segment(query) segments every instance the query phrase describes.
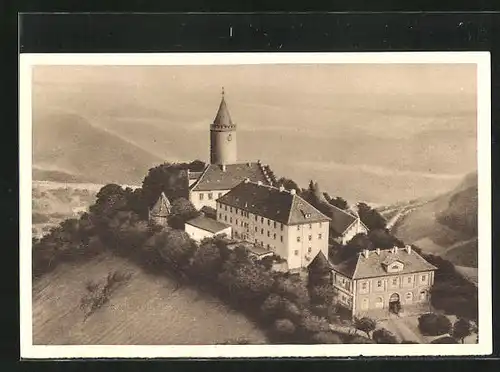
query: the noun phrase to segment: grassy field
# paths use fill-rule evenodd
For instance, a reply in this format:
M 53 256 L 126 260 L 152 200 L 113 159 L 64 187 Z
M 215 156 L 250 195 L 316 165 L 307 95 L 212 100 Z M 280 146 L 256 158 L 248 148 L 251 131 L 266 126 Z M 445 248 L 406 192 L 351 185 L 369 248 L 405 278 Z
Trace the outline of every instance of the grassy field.
M 86 263 L 61 266 L 33 284 L 33 344 L 47 344 L 54 345 L 75 344 L 126 345 L 213 344 L 226 342 L 230 340 L 245 339 L 250 343 L 267 343 L 265 335 L 244 316 L 229 309 L 216 298 L 192 288 L 179 287 L 174 280 L 147 274 L 131 262 L 108 254 L 104 254 Z M 108 273 L 117 270 L 132 274 L 131 279 L 112 294 L 109 302 L 84 321 L 84 313 L 79 306 L 80 300 L 85 294 L 85 283 L 89 280 L 99 281 L 104 279 Z

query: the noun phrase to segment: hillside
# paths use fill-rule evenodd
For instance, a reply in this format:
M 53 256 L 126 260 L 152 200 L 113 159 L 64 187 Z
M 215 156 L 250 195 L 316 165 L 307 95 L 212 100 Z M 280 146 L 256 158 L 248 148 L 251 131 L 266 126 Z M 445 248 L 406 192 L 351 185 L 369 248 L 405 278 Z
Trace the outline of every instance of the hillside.
M 428 252 L 442 255 L 456 265 L 477 268 L 477 215 L 478 211 L 477 200 L 478 195 L 477 182 L 477 172 L 469 175 L 453 190 L 417 207 L 397 223 L 393 231 L 397 237 L 408 243 L 416 245 Z
M 56 345 L 156 345 L 189 344 L 212 344 L 225 342 L 230 340 L 245 339 L 252 343 L 266 343 L 266 338 L 249 320 L 242 315 L 229 309 L 213 297 L 192 288 L 180 287 L 172 280 L 147 274 L 129 261 L 108 254 L 104 254 L 86 263 L 68 264 L 63 265 L 33 283 L 33 344 Z M 98 281 L 106 277 L 108 273 L 117 270 L 132 274 L 131 279 L 112 293 L 110 301 L 84 321 L 84 314 L 78 305 L 85 292 L 85 285 L 89 280 Z
M 84 118 L 74 114 L 55 111 L 45 114 L 37 114 L 38 110 L 34 110 L 33 143 L 34 178 L 56 181 L 69 181 L 73 180 L 101 183 L 115 183 L 140 184 L 144 175 L 149 168 L 161 162 L 161 159 L 125 140 L 107 131 L 94 126 Z

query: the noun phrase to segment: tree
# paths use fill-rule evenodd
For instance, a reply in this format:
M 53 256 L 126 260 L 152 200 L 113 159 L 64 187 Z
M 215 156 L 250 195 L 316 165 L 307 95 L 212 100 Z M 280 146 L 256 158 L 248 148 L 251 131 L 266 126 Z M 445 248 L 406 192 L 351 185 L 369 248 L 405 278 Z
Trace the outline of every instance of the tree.
M 450 321 L 445 315 L 432 313 L 428 313 L 421 315 L 418 319 L 419 324 L 418 325 L 420 332 L 424 335 L 436 336 L 446 334 L 450 332 L 452 326 Z
M 300 190 L 300 188 L 296 182 L 292 180 L 287 178 L 282 177 L 278 179 L 277 182 L 278 187 L 282 185 L 285 189 L 290 190 L 294 189 L 298 191 Z
M 298 276 L 293 275 L 288 277 L 283 276 L 279 276 L 275 279 L 274 284 L 274 289 L 276 293 L 302 306 L 307 305 L 310 300 L 309 296 L 309 292 L 305 282 Z
M 386 225 L 386 221 L 384 217 L 382 217 L 380 213 L 366 204 L 361 202 L 362 203 L 358 203 L 358 213 L 361 220 L 366 226 L 369 230 L 376 229 L 385 229 Z
M 199 213 L 194 206 L 187 198 L 179 197 L 172 202 L 171 211 L 170 215 L 168 219 L 170 226 L 177 229 L 184 229 L 185 222 L 199 215 Z
M 373 333 L 373 337 L 372 337 L 375 342 L 379 344 L 395 344 L 399 343 L 395 335 L 391 332 L 384 328 L 376 329 Z
M 180 164 L 164 163 L 149 170 L 143 182 L 142 189 L 143 198 L 144 202 L 148 208 L 154 205 L 161 193 L 163 191 L 171 202 L 180 197 L 188 198 L 188 180 L 187 173 L 188 165 L 184 164 Z
M 192 259 L 191 264 L 191 270 L 192 275 L 200 277 L 202 279 L 215 279 L 222 268 L 222 260 L 219 249 L 211 240 L 207 240 L 202 242 L 195 252 Z
M 329 306 L 333 304 L 335 296 L 335 291 L 333 287 L 330 283 L 327 283 L 322 285 L 312 287 L 310 293 L 311 291 L 311 302 L 318 304 L 323 304 Z
M 463 344 L 464 343 L 464 339 L 472 333 L 472 327 L 471 322 L 463 318 L 459 318 L 453 325 L 452 334 L 453 337 L 458 340 Z
M 278 334 L 283 335 L 290 335 L 294 333 L 295 331 L 295 326 L 291 320 L 287 319 L 277 319 L 274 323 L 274 329 Z
M 329 324 L 325 318 L 315 315 L 308 311 L 303 311 L 303 313 L 299 323 L 301 330 L 307 334 L 313 334 L 319 332 L 326 331 L 330 331 L 330 327 Z
M 329 199 L 329 203 L 334 206 L 338 208 L 343 210 L 347 210 L 349 207 L 349 206 L 346 200 L 340 197 L 337 197 Z
M 336 334 L 331 331 L 322 331 L 315 333 L 312 337 L 312 341 L 317 344 L 341 344 L 343 343 L 340 337 Z
M 370 333 L 374 331 L 377 325 L 375 320 L 368 317 L 363 317 L 359 319 L 357 317 L 354 322 L 354 327 L 358 330 L 365 333 L 369 337 L 367 338 L 371 338 L 371 337 Z
M 264 316 L 268 318 L 270 318 L 274 317 L 280 313 L 281 312 L 283 312 L 282 307 L 283 309 L 283 298 L 275 293 L 271 293 L 266 299 L 261 306 L 261 311 Z
M 183 231 L 172 229 L 166 229 L 156 235 L 156 248 L 165 262 L 169 264 L 171 268 L 179 270 L 187 266 L 196 248 L 196 244 L 191 239 L 188 234 Z
M 368 237 L 374 247 L 378 248 L 385 249 L 391 248 L 395 246 L 400 247 L 405 247 L 404 243 L 392 235 L 386 230 L 376 228 L 378 229 L 373 229 L 368 232 Z

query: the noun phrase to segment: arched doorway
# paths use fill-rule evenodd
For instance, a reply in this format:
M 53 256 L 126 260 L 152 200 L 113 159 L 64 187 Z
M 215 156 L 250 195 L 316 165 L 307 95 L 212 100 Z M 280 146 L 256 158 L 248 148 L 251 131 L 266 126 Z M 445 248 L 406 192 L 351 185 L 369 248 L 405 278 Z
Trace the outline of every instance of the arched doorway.
M 401 308 L 400 297 L 398 293 L 394 293 L 390 296 L 389 301 L 389 311 L 393 313 L 397 314 L 400 312 Z

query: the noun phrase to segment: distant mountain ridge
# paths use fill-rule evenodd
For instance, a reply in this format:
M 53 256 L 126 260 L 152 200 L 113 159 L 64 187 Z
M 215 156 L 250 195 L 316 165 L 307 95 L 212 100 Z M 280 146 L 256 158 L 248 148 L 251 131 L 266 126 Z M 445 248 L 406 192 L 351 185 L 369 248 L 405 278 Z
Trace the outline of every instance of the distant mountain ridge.
M 162 162 L 160 158 L 133 144 L 107 131 L 94 126 L 84 118 L 75 114 L 59 112 L 53 112 L 40 116 L 34 115 L 33 120 L 44 121 L 43 125 L 34 125 L 33 142 L 33 178 L 38 179 L 68 182 L 82 182 L 140 184 L 148 170 L 148 169 Z

